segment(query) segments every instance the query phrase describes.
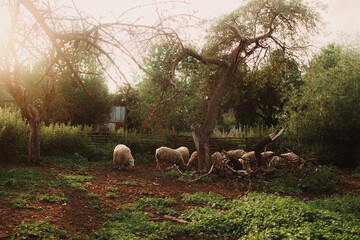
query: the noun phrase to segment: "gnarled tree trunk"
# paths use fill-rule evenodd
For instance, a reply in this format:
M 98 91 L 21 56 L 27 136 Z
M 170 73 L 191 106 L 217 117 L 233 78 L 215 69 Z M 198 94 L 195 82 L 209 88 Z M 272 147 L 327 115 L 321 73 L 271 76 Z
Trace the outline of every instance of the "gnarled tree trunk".
M 218 115 L 222 99 L 227 92 L 230 85 L 231 85 L 234 72 L 235 72 L 239 62 L 239 56 L 242 49 L 240 45 L 234 52 L 233 57 L 230 64 L 225 68 L 221 78 L 218 85 L 215 90 L 208 104 L 205 120 L 201 127 L 197 127 L 193 132 L 193 137 L 197 152 L 198 152 L 198 171 L 209 171 L 212 165 L 211 158 L 211 154 L 209 144 L 209 139 L 215 125 L 216 119 Z
M 30 129 L 29 149 L 29 153 L 28 158 L 29 163 L 36 164 L 40 162 L 40 135 L 41 119 L 38 111 L 34 106 L 30 105 L 27 106 L 28 110 L 31 114 L 30 118 L 27 118 L 29 123 Z

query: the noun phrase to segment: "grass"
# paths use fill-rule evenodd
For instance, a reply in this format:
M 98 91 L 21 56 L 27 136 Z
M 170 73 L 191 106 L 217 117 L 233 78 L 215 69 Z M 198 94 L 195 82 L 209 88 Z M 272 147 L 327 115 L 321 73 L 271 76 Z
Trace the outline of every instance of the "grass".
M 139 198 L 134 202 L 129 204 L 125 204 L 119 207 L 119 209 L 121 209 L 129 211 L 139 211 L 146 207 L 147 206 L 152 207 L 155 212 L 158 213 L 170 215 L 175 215 L 176 211 L 170 207 L 174 205 L 176 202 L 175 200 L 167 198 Z
M 137 181 L 124 181 L 119 184 L 125 185 L 132 186 L 137 186 L 138 185 Z
M 96 193 L 88 191 L 84 185 L 88 182 L 97 180 L 90 175 L 86 174 L 86 164 L 84 164 L 84 174 L 79 174 L 79 168 L 51 171 L 45 173 L 30 169 L 15 168 L 11 169 L 0 169 L 0 199 L 14 207 L 38 210 L 32 200 L 55 204 L 71 203 L 67 196 L 69 192 L 80 191 L 88 208 L 98 210 L 103 222 L 101 226 L 91 234 L 80 239 L 177 239 L 180 234 L 183 239 L 189 237 L 201 239 L 205 238 L 232 239 L 356 239 L 360 234 L 360 198 L 357 194 L 336 195 L 332 197 L 310 201 L 293 198 L 271 193 L 263 193 L 251 192 L 245 196 L 230 200 L 221 195 L 210 192 L 183 193 L 180 199 L 162 198 L 158 197 L 156 191 L 150 192 L 139 187 L 137 193 L 143 196 L 130 203 L 119 206 L 117 210 L 107 205 L 124 194 L 119 195 L 119 185 L 111 185 L 106 188 L 106 199 L 100 198 Z M 309 193 L 313 192 L 322 193 L 331 193 L 339 180 L 336 176 L 336 169 L 325 167 L 321 168 L 305 168 L 290 175 L 286 175 L 282 172 L 272 181 L 264 178 L 252 184 L 262 191 L 284 193 L 290 192 Z M 77 235 L 74 233 L 66 232 L 45 221 L 29 221 L 25 219 L 16 229 L 17 234 L 11 239 L 61 239 Z M 166 219 L 166 214 L 188 222 L 184 224 L 171 222 Z M 188 172 L 188 178 L 180 179 L 180 175 L 176 171 L 169 173 L 168 177 L 175 177 L 181 180 L 196 178 Z M 138 181 L 122 181 L 121 185 L 139 186 Z M 179 210 L 180 200 L 182 206 L 186 205 L 186 210 Z M 152 213 L 156 217 L 149 217 L 148 213 Z
M 333 211 L 322 207 L 320 203 L 307 202 L 297 199 L 270 194 L 258 193 L 252 193 L 242 198 L 229 201 L 223 206 L 223 209 L 217 209 L 210 207 L 197 207 L 183 212 L 182 218 L 190 222 L 183 230 L 189 234 L 195 234 L 199 237 L 211 237 L 224 238 L 229 237 L 243 239 L 346 239 L 355 239 L 360 233 L 360 223 L 354 214 L 346 211 Z
M 21 208 L 29 208 L 34 209 L 36 208 L 28 204 L 30 200 L 36 200 L 44 202 L 55 203 L 62 203 L 70 201 L 61 191 L 56 191 L 56 193 L 51 189 L 47 183 L 47 181 L 51 181 L 50 179 L 54 177 L 52 174 L 46 174 L 30 169 L 14 168 L 10 170 L 0 169 L 0 186 L 1 192 L 0 197 L 4 197 L 8 198 L 8 204 L 11 206 Z
M 171 170 L 164 173 L 163 176 L 179 179 L 177 180 L 185 182 L 190 182 L 194 180 L 199 179 L 198 182 L 207 182 L 215 180 L 220 177 L 219 176 L 215 174 L 211 174 L 207 176 L 200 178 L 203 174 L 204 173 L 200 173 L 189 171 L 183 171 L 181 175 L 177 170 L 173 169 L 171 169 Z
M 64 231 L 58 229 L 57 227 L 47 223 L 46 221 L 41 221 L 37 222 L 33 221 L 23 221 L 20 225 L 16 227 L 16 229 L 15 230 L 19 233 L 15 236 L 12 236 L 11 239 L 62 239 L 66 237 L 67 233 Z

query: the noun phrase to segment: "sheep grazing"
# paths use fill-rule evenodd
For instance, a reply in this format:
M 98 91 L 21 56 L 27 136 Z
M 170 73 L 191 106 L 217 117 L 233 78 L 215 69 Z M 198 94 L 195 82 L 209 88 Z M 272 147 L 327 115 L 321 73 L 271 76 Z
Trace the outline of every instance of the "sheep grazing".
M 186 166 L 187 162 L 188 163 L 190 156 L 189 151 L 187 147 L 181 146 L 183 147 L 180 147 L 176 149 L 175 150 L 179 152 L 181 155 Z
M 255 167 L 257 163 L 257 159 L 256 158 L 254 150 L 243 155 L 239 160 L 242 165 L 243 165 L 243 169 L 248 170 L 249 170 Z M 266 151 L 261 153 L 262 158 L 266 159 L 264 160 L 267 161 L 270 157 L 274 156 L 274 152 L 270 151 Z
M 299 157 L 299 156 L 292 152 L 287 152 L 289 153 L 282 154 L 279 156 L 273 156 L 270 161 L 268 165 L 270 167 L 278 168 L 278 169 L 286 165 L 288 165 L 293 168 L 297 166 L 300 163 L 304 163 L 305 161 L 305 160 Z
M 237 158 L 238 159 L 240 158 L 245 154 L 247 153 L 242 149 L 237 149 L 235 150 L 230 150 L 225 153 L 228 158 L 233 157 Z
M 191 155 L 189 160 L 186 166 L 186 169 L 190 170 L 191 169 L 195 169 L 195 168 L 198 164 L 198 162 L 197 151 L 194 151 Z
M 182 169 L 185 168 L 185 164 L 182 156 L 180 152 L 176 150 L 166 147 L 161 147 L 157 149 L 156 148 L 155 157 L 157 165 L 157 167 L 161 172 L 161 165 L 173 165 L 175 164 L 179 166 L 181 170 Z
M 197 151 L 194 151 L 191 155 L 189 160 L 186 166 L 186 169 L 189 170 L 196 170 L 196 168 L 198 164 L 198 155 Z M 216 152 L 212 154 L 211 157 L 212 164 L 215 165 L 219 164 L 224 158 L 224 157 L 220 152 Z
M 113 157 L 113 161 L 115 166 L 118 167 L 119 170 L 125 169 L 126 170 L 134 166 L 134 161 L 135 161 L 132 156 L 131 151 L 126 145 L 120 144 L 114 148 Z

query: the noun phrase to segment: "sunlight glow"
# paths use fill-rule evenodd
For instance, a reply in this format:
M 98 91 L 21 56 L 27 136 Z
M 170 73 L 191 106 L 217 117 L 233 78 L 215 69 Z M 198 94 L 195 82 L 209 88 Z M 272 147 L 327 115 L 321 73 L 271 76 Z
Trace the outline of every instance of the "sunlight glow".
M 8 32 L 9 27 L 10 23 L 9 17 L 6 15 L 1 11 L 0 12 L 0 41 L 3 42 L 7 40 Z

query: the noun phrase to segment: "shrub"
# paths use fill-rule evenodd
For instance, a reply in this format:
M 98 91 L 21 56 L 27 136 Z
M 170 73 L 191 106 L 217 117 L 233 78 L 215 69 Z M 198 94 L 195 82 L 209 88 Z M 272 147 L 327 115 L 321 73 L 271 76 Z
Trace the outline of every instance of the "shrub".
M 305 168 L 307 169 L 302 170 L 302 173 L 305 173 L 305 176 L 299 180 L 298 186 L 303 192 L 312 193 L 333 193 L 335 190 L 336 186 L 340 181 L 340 179 L 333 168 L 325 166 L 324 166 L 317 168 L 311 167 Z
M 88 150 L 91 143 L 91 138 L 88 134 L 91 129 L 87 127 L 83 128 L 82 126 L 74 126 L 62 124 L 55 123 L 48 126 L 41 126 L 41 150 L 43 155 L 68 155 L 73 154 L 77 152 L 82 155 Z
M 9 109 L 0 108 L 0 159 L 10 160 L 14 160 L 17 156 L 21 154 L 26 155 L 28 147 L 28 142 L 30 130 L 28 126 L 22 119 L 21 114 L 19 110 Z
M 255 188 L 265 192 L 280 193 L 309 193 L 320 194 L 331 193 L 335 192 L 338 183 L 340 183 L 340 179 L 335 168 L 324 166 L 320 167 L 316 167 L 312 165 L 308 165 L 302 169 L 298 169 L 294 172 L 290 172 L 286 169 L 282 169 L 285 171 L 279 172 L 274 176 L 270 176 L 270 179 L 261 178 L 254 182 Z

